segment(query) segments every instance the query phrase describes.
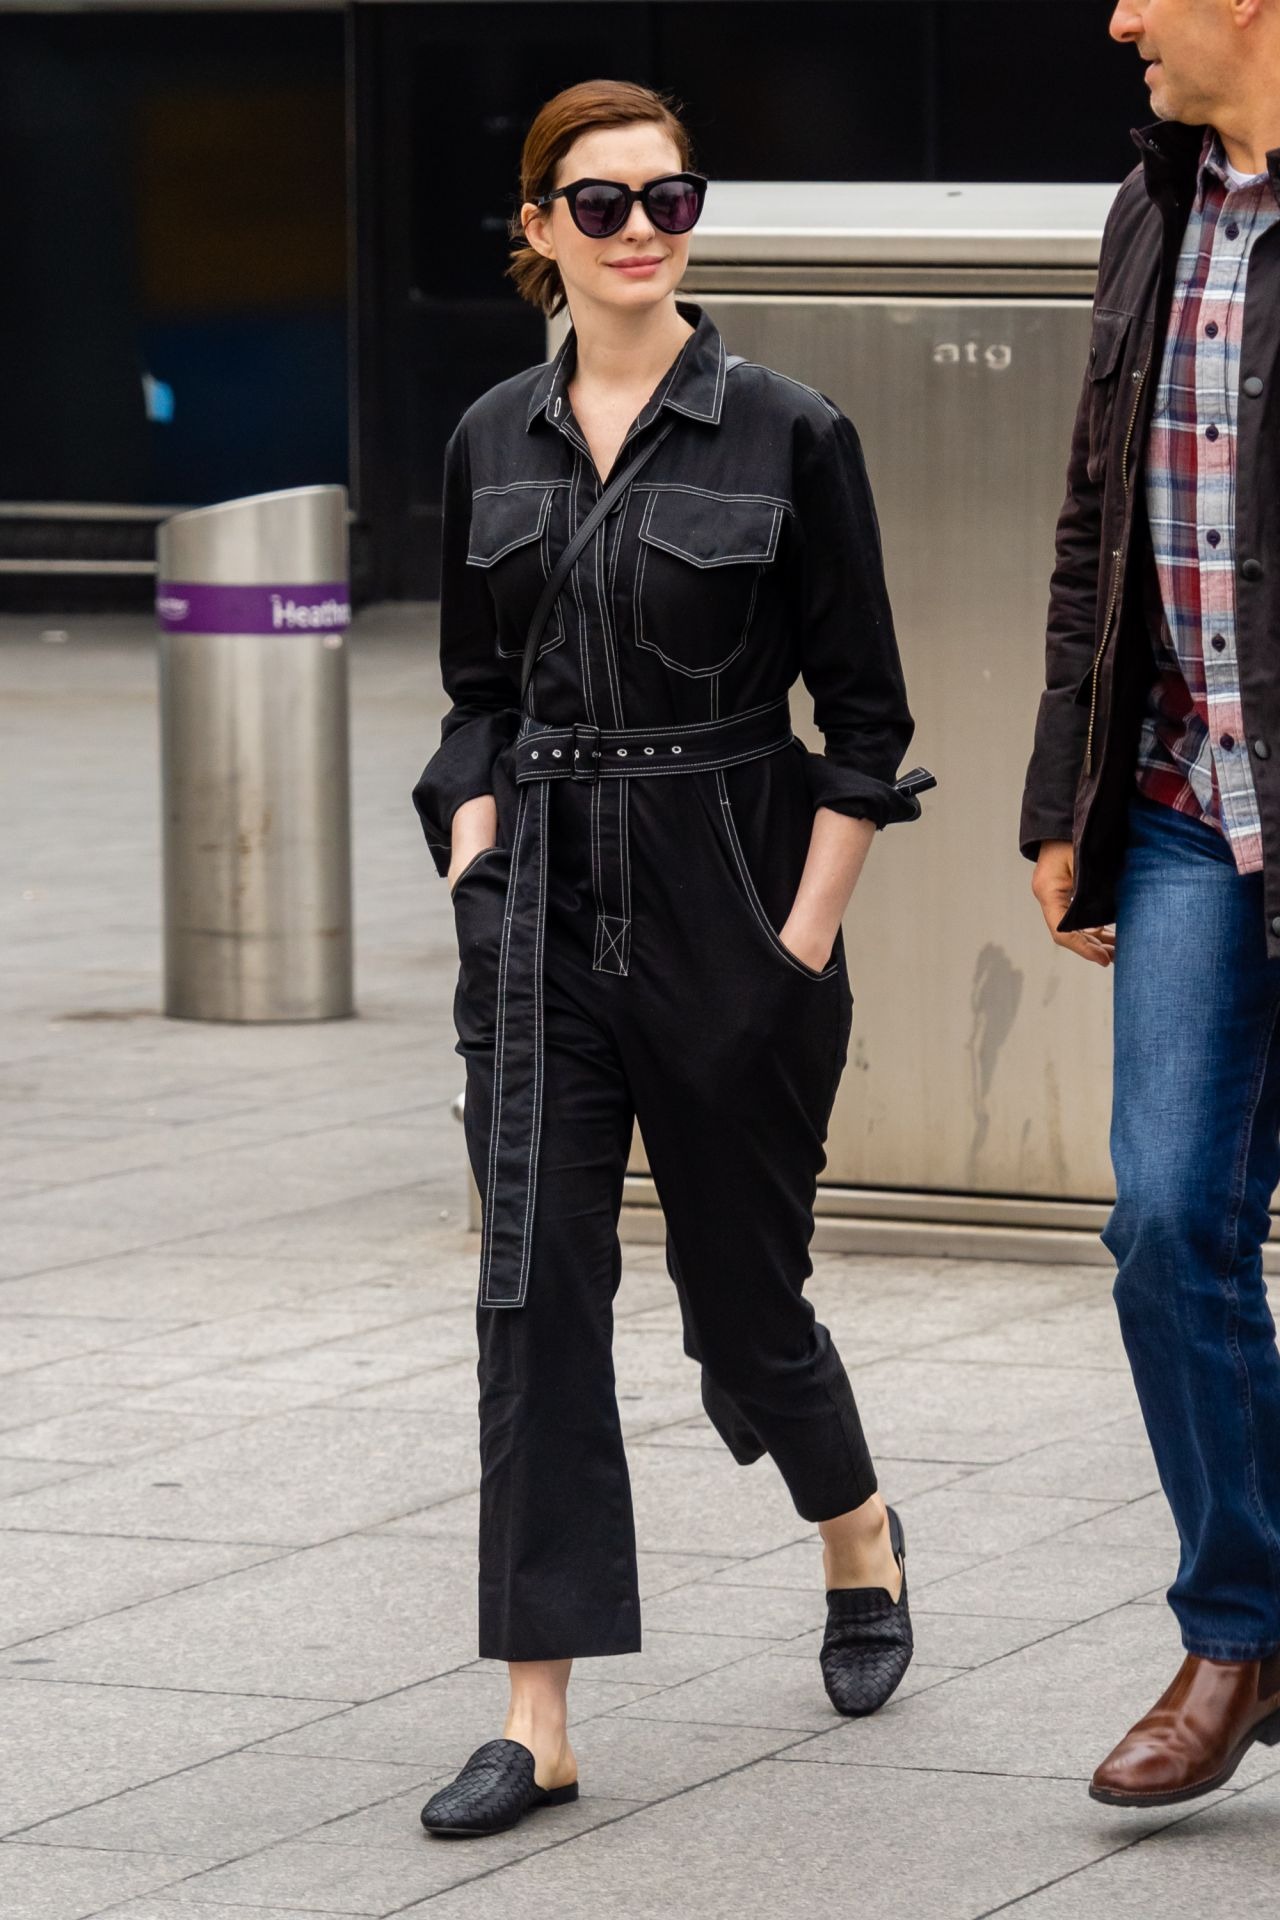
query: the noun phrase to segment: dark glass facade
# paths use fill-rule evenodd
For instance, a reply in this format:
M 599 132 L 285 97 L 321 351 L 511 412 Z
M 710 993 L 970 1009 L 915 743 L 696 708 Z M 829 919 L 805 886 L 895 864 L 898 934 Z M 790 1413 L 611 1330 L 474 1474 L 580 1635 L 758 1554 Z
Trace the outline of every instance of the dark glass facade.
M 435 589 L 442 445 L 463 407 L 486 386 L 542 356 L 542 324 L 503 278 L 522 130 L 543 99 L 570 82 L 603 74 L 632 77 L 677 95 L 712 178 L 1119 180 L 1132 161 L 1127 129 L 1149 115 L 1137 57 L 1107 41 L 1107 0 L 370 0 L 344 9 L 0 11 L 0 233 L 9 292 L 0 315 L 0 553 L 85 551 L 83 528 L 6 519 L 3 501 L 178 506 L 316 480 L 346 480 L 353 492 L 357 589 L 364 596 L 427 596 Z M 116 536 L 113 551 L 148 551 L 149 525 Z

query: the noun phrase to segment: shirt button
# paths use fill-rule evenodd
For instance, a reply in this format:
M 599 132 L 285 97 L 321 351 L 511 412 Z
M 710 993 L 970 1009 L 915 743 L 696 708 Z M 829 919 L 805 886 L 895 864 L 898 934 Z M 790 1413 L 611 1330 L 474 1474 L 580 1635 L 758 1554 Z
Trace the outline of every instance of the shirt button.
M 1260 376 L 1250 376 L 1243 381 L 1242 390 L 1248 397 L 1258 397 L 1263 393 L 1264 383 Z
M 1219 744 L 1222 750 L 1228 752 L 1232 751 L 1235 747 L 1236 743 L 1235 737 L 1229 733 L 1225 733 L 1220 736 Z
M 1207 532 L 1206 538 L 1208 542 L 1212 547 L 1216 547 L 1220 543 L 1221 537 L 1220 533 L 1217 529 L 1212 529 Z
M 1257 739 L 1253 744 L 1253 749 L 1256 757 L 1260 760 L 1266 760 L 1269 756 L 1270 749 L 1266 739 Z
M 1210 321 L 1205 328 L 1206 337 L 1215 338 L 1219 330 L 1217 322 Z
M 1271 932 L 1275 935 L 1280 936 L 1280 916 L 1274 916 L 1271 920 L 1270 924 Z
M 1225 235 L 1230 240 L 1235 240 L 1239 235 L 1239 226 L 1233 220 L 1225 229 Z
M 1264 574 L 1264 570 L 1261 562 L 1255 559 L 1245 559 L 1241 566 L 1242 577 L 1247 581 L 1254 582 L 1261 580 Z
M 1216 634 L 1212 636 L 1211 644 L 1213 649 L 1218 652 L 1225 650 L 1226 644 L 1225 638 L 1220 634 Z
M 1208 441 L 1213 442 L 1217 440 L 1219 436 L 1219 431 L 1216 425 L 1210 425 L 1205 432 L 1205 436 Z

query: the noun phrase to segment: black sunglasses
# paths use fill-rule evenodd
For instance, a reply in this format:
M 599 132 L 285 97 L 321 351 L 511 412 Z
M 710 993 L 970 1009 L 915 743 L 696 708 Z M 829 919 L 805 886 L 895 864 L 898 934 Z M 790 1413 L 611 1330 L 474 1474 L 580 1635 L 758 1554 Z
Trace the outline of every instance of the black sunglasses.
M 690 171 L 659 177 L 636 189 L 619 182 L 586 178 L 543 195 L 535 204 L 542 209 L 561 196 L 567 200 L 571 217 L 580 231 L 589 237 L 603 239 L 623 229 L 635 202 L 639 199 L 653 227 L 668 234 L 681 234 L 691 230 L 701 214 L 707 183 L 706 178 Z

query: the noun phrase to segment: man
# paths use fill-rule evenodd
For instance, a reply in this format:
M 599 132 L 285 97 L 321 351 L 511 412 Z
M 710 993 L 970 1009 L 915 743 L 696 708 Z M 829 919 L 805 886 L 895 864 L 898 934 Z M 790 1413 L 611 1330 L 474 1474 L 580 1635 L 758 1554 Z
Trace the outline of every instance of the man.
M 1109 30 L 1139 51 L 1159 124 L 1133 135 L 1142 161 L 1121 187 L 1104 232 L 1088 368 L 1074 432 L 1051 591 L 1046 676 L 1023 807 L 1022 850 L 1036 862 L 1033 887 L 1055 941 L 1114 971 L 1116 1040 L 1112 1149 L 1119 1197 L 1104 1237 L 1118 1264 L 1115 1299 L 1145 1421 L 1182 1547 L 1171 1599 L 1187 1655 L 1170 1688 L 1097 1769 L 1090 1792 L 1111 1805 L 1159 1805 L 1204 1794 L 1228 1779 L 1254 1740 L 1280 1743 L 1280 1366 L 1260 1256 L 1280 1169 L 1280 373 L 1280 0 L 1120 0 Z

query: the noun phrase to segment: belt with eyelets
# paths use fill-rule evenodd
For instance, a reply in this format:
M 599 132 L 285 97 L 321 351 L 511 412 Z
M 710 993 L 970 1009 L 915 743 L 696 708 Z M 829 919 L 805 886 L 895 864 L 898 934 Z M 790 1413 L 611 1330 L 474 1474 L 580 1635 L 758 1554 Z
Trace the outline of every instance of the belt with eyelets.
M 593 881 L 598 909 L 593 970 L 624 976 L 628 972 L 631 924 L 626 785 L 612 787 L 612 781 L 716 771 L 782 751 L 794 741 L 786 698 L 720 720 L 649 728 L 603 729 L 582 723 L 554 728 L 526 717 L 514 747 L 518 799 L 499 959 L 493 1106 L 483 1213 L 480 1303 L 490 1307 L 519 1307 L 525 1304 L 530 1277 L 543 1101 L 543 968 L 548 870 L 548 797 L 551 782 L 571 780 L 591 783 Z
M 775 752 L 792 743 L 789 703 L 784 699 L 719 720 L 652 728 L 604 729 L 581 723 L 565 727 L 543 727 L 531 722 L 516 743 L 515 777 L 518 783 L 568 778 L 591 781 L 600 779 L 716 770 Z

